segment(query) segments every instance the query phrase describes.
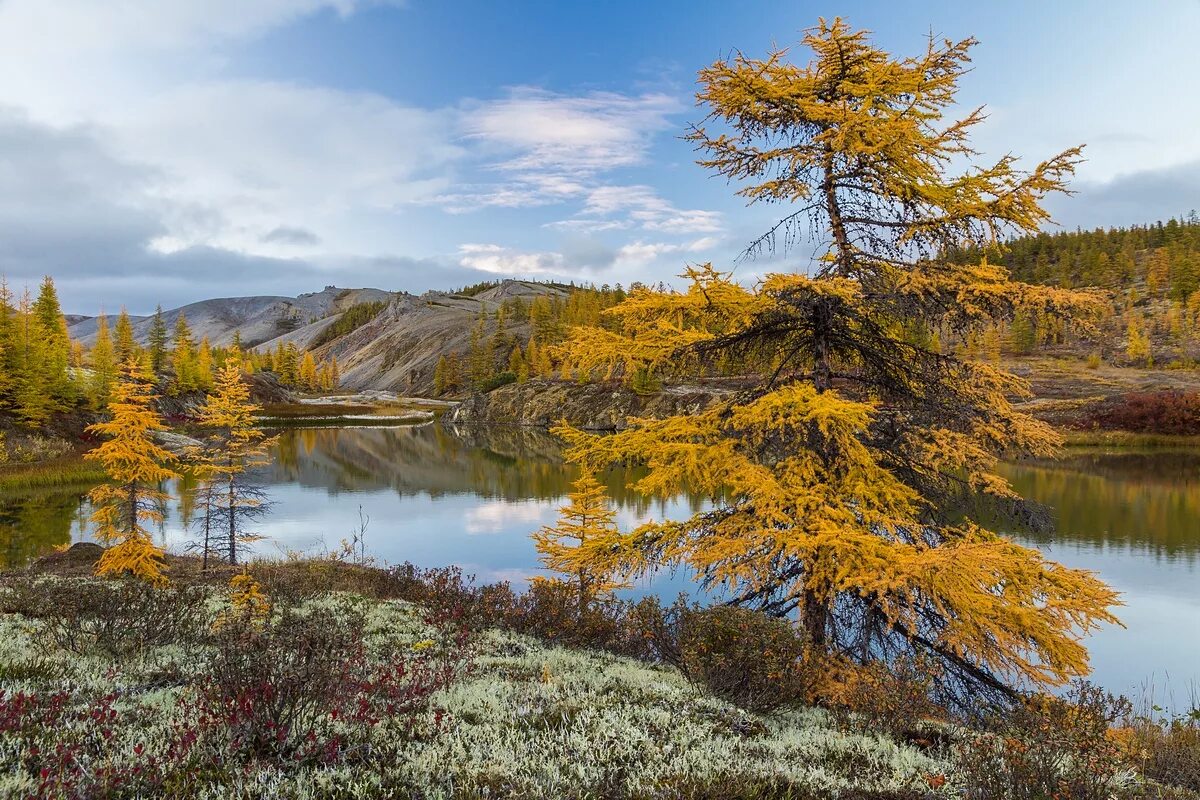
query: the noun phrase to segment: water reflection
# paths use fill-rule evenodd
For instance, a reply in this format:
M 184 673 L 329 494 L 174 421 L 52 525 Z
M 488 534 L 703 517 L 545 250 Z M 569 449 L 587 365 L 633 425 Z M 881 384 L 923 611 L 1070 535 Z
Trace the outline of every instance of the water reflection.
M 457 564 L 482 579 L 523 583 L 539 570 L 530 532 L 553 521 L 576 472 L 563 462 L 557 441 L 543 432 L 517 428 L 461 429 L 425 426 L 405 428 L 292 429 L 283 431 L 273 463 L 259 473 L 276 505 L 259 529 L 270 538 L 257 546 L 260 554 L 270 556 L 280 551 L 327 552 L 359 525 L 359 508 L 368 519 L 366 549 L 387 563 L 410 561 L 425 566 Z M 1107 628 L 1089 639 L 1096 679 L 1113 690 L 1130 692 L 1152 675 L 1184 692 L 1200 675 L 1200 591 L 1196 584 L 1200 547 L 1200 451 L 1074 450 L 1059 462 L 1027 462 L 1005 465 L 1002 470 L 1021 494 L 1053 507 L 1058 530 L 1049 537 L 1014 536 L 1070 566 L 1091 569 L 1123 593 L 1126 605 L 1119 613 L 1128 628 Z M 83 489 L 0 495 L 0 557 L 5 565 L 19 565 L 61 543 L 88 536 Z M 638 471 L 620 468 L 603 476 L 625 529 L 649 518 L 679 518 L 703 507 L 707 499 L 698 495 L 652 501 L 627 489 Z M 189 482 L 177 485 L 159 536 L 167 546 L 180 549 L 189 538 L 187 524 L 194 510 Z M 670 596 L 693 588 L 686 574 L 653 577 L 632 591 Z
M 1089 448 L 1070 450 L 1059 460 L 1004 465 L 1001 470 L 1020 494 L 1053 507 L 1056 525 L 1054 536 L 1040 540 L 1045 542 L 1066 540 L 1098 546 L 1126 548 L 1169 560 L 1183 559 L 1193 564 L 1200 550 L 1200 450 L 1110 450 Z

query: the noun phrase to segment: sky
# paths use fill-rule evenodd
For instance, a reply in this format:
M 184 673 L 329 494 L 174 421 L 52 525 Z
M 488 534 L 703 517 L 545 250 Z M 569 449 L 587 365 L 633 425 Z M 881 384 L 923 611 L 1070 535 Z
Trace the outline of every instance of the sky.
M 959 96 L 964 107 L 986 104 L 990 116 L 974 140 L 988 158 L 1011 152 L 1033 163 L 1076 144 L 1088 145 L 1071 196 L 1050 203 L 1057 223 L 1066 228 L 1140 224 L 1200 209 L 1200 104 L 1193 98 L 1200 0 L 1001 2 L 741 2 L 614 0 L 608 2 L 403 0 L 0 0 L 0 271 L 17 290 L 52 274 L 68 312 L 91 314 L 126 307 L 135 314 L 212 297 L 253 294 L 291 295 L 332 285 L 422 292 L 508 276 L 596 283 L 669 282 L 689 263 L 709 262 L 728 270 L 748 243 L 782 214 L 779 206 L 746 206 L 730 184 L 703 171 L 682 134 L 705 115 L 694 99 L 696 71 L 735 50 L 760 57 L 774 45 L 792 46 L 819 17 L 843 16 L 894 54 L 917 53 L 928 36 L 980 39 Z M 766 272 L 803 268 L 801 253 L 740 262 L 736 275 L 747 282 Z

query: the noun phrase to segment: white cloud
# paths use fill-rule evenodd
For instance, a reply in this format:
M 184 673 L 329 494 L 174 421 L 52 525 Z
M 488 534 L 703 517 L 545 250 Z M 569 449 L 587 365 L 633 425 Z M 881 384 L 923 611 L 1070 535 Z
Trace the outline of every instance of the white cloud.
M 258 254 L 289 255 L 311 245 L 268 238 L 268 234 L 281 226 L 308 229 L 331 247 L 352 248 L 360 243 L 338 235 L 353 226 L 354 216 L 370 210 L 389 212 L 407 204 L 430 199 L 446 186 L 445 166 L 461 155 L 461 149 L 448 143 L 453 123 L 449 113 L 401 106 L 381 96 L 271 83 L 239 81 L 186 86 L 157 98 L 114 121 L 111 136 L 119 152 L 140 157 L 156 165 L 163 178 L 152 192 L 172 211 L 167 222 L 175 248 L 205 243 Z
M 607 230 L 635 228 L 668 234 L 717 233 L 723 229 L 720 212 L 694 209 L 679 209 L 659 195 L 652 187 L 644 185 L 616 186 L 598 186 L 588 193 L 583 209 L 572 218 L 552 223 L 552 227 L 593 233 Z
M 615 93 L 594 93 L 582 96 L 565 96 L 530 87 L 521 87 L 513 90 L 508 98 L 468 107 L 465 112 L 463 127 L 466 135 L 508 155 L 495 164 L 495 168 L 516 173 L 544 173 L 590 174 L 643 163 L 652 134 L 672 127 L 668 116 L 681 108 L 677 99 L 663 94 L 626 95 Z
M 545 227 L 589 233 L 636 228 L 667 233 L 715 232 L 721 229 L 720 214 L 711 211 L 678 209 L 646 185 L 623 186 L 606 184 L 604 176 L 618 169 L 646 164 L 653 141 L 659 133 L 676 128 L 670 117 L 683 108 L 673 96 L 653 93 L 634 96 L 608 92 L 576 96 L 557 94 L 522 86 L 502 100 L 467 105 L 460 123 L 466 137 L 486 159 L 483 171 L 502 174 L 502 179 L 460 187 L 437 198 L 450 213 L 462 213 L 492 207 L 515 208 L 536 207 L 581 201 L 582 211 L 567 219 L 549 223 Z
M 645 242 L 640 240 L 624 245 L 618 249 L 615 262 L 619 267 L 647 266 L 668 255 L 699 253 L 712 249 L 721 242 L 715 237 L 703 237 L 694 241 L 685 243 Z
M 459 246 L 459 265 L 469 268 L 502 275 L 517 276 L 543 274 L 561 270 L 564 264 L 563 254 L 552 252 L 524 252 L 494 244 L 481 244 L 465 243 Z
M 469 535 L 498 534 L 515 526 L 530 529 L 538 527 L 542 522 L 554 513 L 554 504 L 546 501 L 528 500 L 519 502 L 497 501 L 483 503 L 468 510 L 464 517 L 464 530 Z

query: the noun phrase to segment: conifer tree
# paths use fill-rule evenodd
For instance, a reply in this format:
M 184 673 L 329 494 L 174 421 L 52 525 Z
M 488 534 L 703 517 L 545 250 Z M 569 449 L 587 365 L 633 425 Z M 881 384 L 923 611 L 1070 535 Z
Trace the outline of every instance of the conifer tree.
M 148 336 L 150 366 L 155 376 L 161 375 L 166 365 L 167 351 L 168 331 L 161 305 L 158 305 L 152 318 Z
M 200 387 L 197 372 L 195 344 L 189 324 L 183 311 L 179 311 L 176 319 L 174 334 L 172 354 L 172 364 L 175 375 L 173 386 L 176 393 L 182 393 L 194 391 Z
M 199 423 L 209 431 L 204 451 L 194 454 L 194 470 L 201 481 L 201 507 L 197 522 L 203 527 L 204 539 L 200 544 L 206 565 L 210 555 L 218 555 L 231 564 L 236 564 L 244 547 L 262 537 L 247 529 L 248 523 L 266 513 L 269 508 L 265 491 L 247 477 L 247 470 L 268 464 L 267 452 L 276 439 L 266 437 L 255 421 L 255 414 L 261 409 L 250 399 L 250 389 L 244 378 L 239 353 L 228 358 L 216 375 L 214 387 L 199 418 Z
M 317 369 L 315 359 L 311 352 L 305 350 L 298 372 L 298 383 L 300 387 L 307 391 L 315 391 L 320 388 L 317 378 Z
M 443 354 L 439 358 L 435 366 L 434 375 L 434 390 L 436 395 L 441 396 L 446 394 L 449 390 L 451 385 L 448 372 L 449 368 L 447 357 Z
M 14 406 L 21 420 L 31 426 L 39 426 L 45 423 L 57 407 L 51 395 L 50 377 L 55 368 L 47 356 L 48 344 L 33 313 L 33 302 L 27 287 L 19 302 L 16 317 L 14 345 Z
M 560 516 L 556 525 L 544 527 L 533 535 L 544 568 L 567 575 L 577 591 L 578 607 L 581 613 L 587 610 L 593 599 L 628 584 L 614 579 L 605 553 L 619 540 L 619 530 L 615 522 L 616 512 L 610 507 L 604 489 L 586 469 L 573 484 L 573 490 L 568 496 L 568 504 L 560 508 Z
M 733 601 L 779 615 L 797 613 L 810 645 L 830 656 L 866 663 L 916 651 L 941 659 L 947 700 L 985 694 L 1012 698 L 1014 684 L 1049 686 L 1087 674 L 1087 654 L 1080 635 L 1113 618 L 1117 595 L 1089 572 L 1065 568 L 971 520 L 979 500 L 1030 525 L 1045 521 L 993 469 L 1001 452 L 1050 454 L 1060 442 L 1053 430 L 1013 406 L 1029 389 L 1017 376 L 913 342 L 905 333 L 909 321 L 962 338 L 1010 321 L 1020 311 L 1080 320 L 1097 307 L 1092 295 L 1019 283 L 986 258 L 958 264 L 945 255 L 964 243 L 987 247 L 1009 232 L 1032 232 L 1049 218 L 1041 203 L 1046 193 L 1063 191 L 1080 153 L 1076 147 L 1022 172 L 1012 156 L 955 175 L 951 166 L 973 158 L 968 136 L 984 114 L 946 120 L 974 40 L 937 42 L 913 58 L 893 58 L 839 19 L 808 31 L 803 42 L 814 54 L 806 65 L 791 64 L 782 50 L 761 61 L 739 55 L 701 71 L 699 98 L 712 112 L 689 136 L 704 155 L 701 164 L 728 179 L 748 182 L 739 192 L 753 202 L 796 203 L 783 220 L 750 246 L 749 255 L 811 233 L 819 249 L 814 273 L 773 274 L 749 290 L 707 266 L 686 271 L 692 286 L 683 294 L 640 287 L 607 313 L 609 326 L 574 329 L 561 352 L 565 362 L 588 374 L 699 372 L 699 365 L 726 353 L 763 371 L 759 385 L 702 413 L 633 422 L 628 430 L 601 437 L 560 425 L 571 458 L 594 470 L 610 463 L 639 464 L 648 470 L 633 488 L 663 498 L 688 489 L 719 499 L 687 520 L 646 523 L 604 551 L 609 574 L 628 575 L 672 564 L 689 565 L 708 586 L 724 588 Z
M 137 346 L 134 336 L 132 324 L 126 309 L 122 306 L 115 328 L 115 352 L 118 364 L 122 364 L 137 355 Z
M 329 384 L 328 389 L 336 389 L 340 385 L 341 377 L 340 368 L 336 356 L 331 356 L 329 363 Z
M 77 394 L 69 372 L 71 347 L 65 318 L 61 310 L 52 278 L 47 275 L 42 281 L 37 298 L 32 307 L 35 334 L 38 338 L 38 349 L 39 364 L 35 367 L 42 372 L 39 381 L 47 395 L 50 410 L 66 410 L 76 401 Z
M 105 437 L 105 441 L 84 457 L 101 463 L 111 480 L 91 490 L 89 497 L 95 509 L 91 517 L 98 538 L 109 546 L 96 566 L 97 575 L 129 574 L 157 585 L 166 582 L 162 561 L 163 550 L 155 544 L 147 524 L 162 521 L 161 505 L 166 496 L 159 488 L 162 483 L 178 476 L 170 467 L 174 457 L 152 440 L 155 433 L 167 429 L 153 406 L 154 397 L 149 384 L 150 377 L 137 360 L 131 359 L 121 366 L 121 379 L 114 385 L 109 408 L 112 419 L 90 425 L 89 431 Z
M 5 278 L 0 275 L 0 407 L 9 408 L 13 406 L 13 394 L 17 371 L 17 311 L 13 303 L 13 296 Z
M 1150 340 L 1144 329 L 1137 315 L 1131 312 L 1128 318 L 1127 333 L 1126 356 L 1132 362 L 1147 366 L 1152 365 L 1153 361 Z
M 527 381 L 529 376 L 529 369 L 528 364 L 523 354 L 519 344 L 513 346 L 508 363 L 508 369 L 514 376 L 519 383 L 523 383 Z
M 107 407 L 113 383 L 117 376 L 117 368 L 119 363 L 115 358 L 113 343 L 109 333 L 106 317 L 102 313 L 97 319 L 97 328 L 96 339 L 90 354 L 90 365 L 91 375 L 90 396 L 93 404 L 98 410 Z
M 214 361 L 212 349 L 207 336 L 203 336 L 197 351 L 195 366 L 196 383 L 198 388 L 207 391 L 213 387 L 213 369 Z

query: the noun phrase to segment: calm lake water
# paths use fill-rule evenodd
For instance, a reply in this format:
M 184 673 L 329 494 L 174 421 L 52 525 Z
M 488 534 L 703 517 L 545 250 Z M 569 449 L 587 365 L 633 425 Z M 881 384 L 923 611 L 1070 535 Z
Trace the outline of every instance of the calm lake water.
M 455 430 L 435 425 L 419 427 L 290 429 L 283 433 L 272 464 L 261 473 L 276 506 L 259 527 L 268 538 L 255 547 L 265 557 L 288 551 L 318 553 L 333 550 L 365 521 L 367 550 L 380 560 L 431 566 L 458 564 L 482 581 L 507 580 L 520 584 L 539 571 L 530 532 L 553 521 L 575 474 L 563 464 L 555 441 L 543 433 L 521 429 Z M 1139 696 L 1151 684 L 1161 700 L 1169 689 L 1181 703 L 1200 680 L 1200 451 L 1130 450 L 1072 450 L 1059 462 L 1005 465 L 1004 472 L 1022 494 L 1054 508 L 1059 530 L 1051 537 L 1015 536 L 1065 564 L 1094 570 L 1124 595 L 1123 628 L 1109 627 L 1090 637 L 1095 679 L 1110 689 Z M 79 490 L 0 495 L 0 562 L 18 565 L 60 543 L 89 539 L 86 504 Z M 646 501 L 623 488 L 632 475 L 613 473 L 607 479 L 623 527 L 652 518 L 681 516 L 702 505 L 703 498 L 683 497 L 667 503 Z M 171 501 L 160 535 L 167 546 L 179 549 L 192 537 L 186 532 L 190 509 L 186 499 Z M 687 574 L 659 575 L 630 591 L 635 594 L 653 592 L 669 598 L 691 587 Z

